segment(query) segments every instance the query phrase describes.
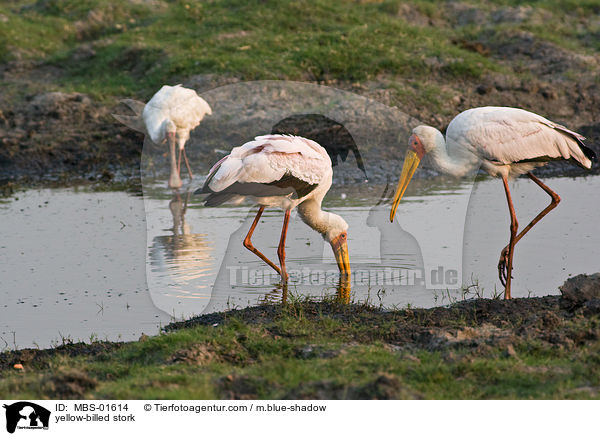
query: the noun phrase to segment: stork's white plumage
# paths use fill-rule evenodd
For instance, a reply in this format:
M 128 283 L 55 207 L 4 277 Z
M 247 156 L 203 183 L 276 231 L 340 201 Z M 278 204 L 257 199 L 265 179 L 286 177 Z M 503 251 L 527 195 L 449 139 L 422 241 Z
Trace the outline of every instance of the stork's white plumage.
M 192 174 L 184 147 L 190 136 L 190 132 L 200 124 L 205 115 L 213 114 L 209 104 L 192 89 L 185 88 L 180 85 L 172 86 L 165 85 L 157 92 L 145 106 L 142 115 L 146 130 L 152 141 L 157 144 L 169 142 L 170 152 L 171 174 L 169 180 L 169 187 L 178 188 L 182 186 L 180 175 L 180 163 L 182 153 L 191 179 Z M 176 145 L 179 152 L 176 160 L 175 151 Z
M 583 136 L 532 112 L 516 108 L 506 107 L 483 107 L 468 110 L 461 113 L 452 120 L 447 129 L 446 140 L 448 154 L 452 155 L 454 150 L 465 149 L 481 159 L 484 168 L 491 176 L 514 177 L 526 173 L 555 159 L 574 160 L 585 168 L 591 168 L 591 161 L 582 148 Z
M 278 135 L 267 135 L 257 137 L 252 141 L 233 149 L 230 154 L 219 161 L 210 171 L 201 193 L 210 193 L 205 202 L 206 206 L 215 206 L 228 202 L 239 202 L 248 196 L 261 206 L 243 244 L 281 274 L 284 280 L 288 280 L 285 268 L 285 238 L 291 210 L 298 207 L 298 213 L 304 222 L 319 233 L 331 244 L 341 273 L 347 276 L 350 272 L 347 245 L 347 224 L 340 216 L 321 210 L 322 200 L 330 188 L 333 174 L 331 160 L 325 149 L 312 140 L 296 136 Z M 278 252 L 281 270 L 251 245 L 251 236 L 265 207 L 280 207 L 286 212 Z
M 425 154 L 429 154 L 434 165 L 444 173 L 457 176 L 464 176 L 480 166 L 492 176 L 502 177 L 511 216 L 511 236 L 509 244 L 502 251 L 498 267 L 500 280 L 505 286 L 505 298 L 510 298 L 511 275 L 514 246 L 536 223 L 559 203 L 560 197 L 533 175 L 530 171 L 553 160 L 570 160 L 585 168 L 590 169 L 595 156 L 594 152 L 583 144 L 585 137 L 539 115 L 521 109 L 506 107 L 481 107 L 462 112 L 451 121 L 447 129 L 445 138 L 439 130 L 429 126 L 417 126 L 409 140 L 409 147 L 393 202 L 390 218 L 393 222 L 397 207 L 420 161 Z M 539 214 L 521 233 L 517 234 L 518 225 L 508 185 L 508 179 L 525 173 L 553 199 L 550 205 Z

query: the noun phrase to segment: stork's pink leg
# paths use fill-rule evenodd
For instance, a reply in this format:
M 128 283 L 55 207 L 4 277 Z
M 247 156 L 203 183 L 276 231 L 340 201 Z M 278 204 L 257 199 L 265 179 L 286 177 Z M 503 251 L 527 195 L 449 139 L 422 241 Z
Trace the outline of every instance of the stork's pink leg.
M 180 177 L 180 175 L 181 157 L 182 151 L 180 148 L 178 151 L 177 168 L 177 170 Z
M 193 177 L 190 165 L 185 151 L 185 148 L 183 148 L 182 151 L 184 159 L 185 164 L 187 168 L 190 179 L 193 179 Z
M 509 188 L 507 178 L 503 177 L 503 182 L 505 191 L 510 213 L 511 221 L 510 229 L 511 233 L 510 241 L 508 246 L 506 274 L 506 277 L 503 277 L 503 273 L 499 263 L 498 267 L 500 280 L 505 287 L 505 299 L 511 299 L 511 283 L 512 275 L 511 277 L 514 249 L 518 228 L 518 224 Z
M 280 261 L 281 269 L 281 275 L 285 283 L 288 279 L 288 275 L 286 271 L 285 260 L 285 242 L 289 223 L 290 213 L 290 209 L 285 211 L 284 219 L 280 241 L 278 248 L 278 256 Z
M 550 195 L 552 199 L 550 204 L 535 217 L 516 237 L 515 244 L 536 224 L 547 214 L 559 204 L 560 200 L 560 196 L 543 183 L 535 176 L 531 173 L 527 173 L 528 177 L 532 180 L 546 192 Z M 509 246 L 506 246 L 501 253 L 500 260 L 498 266 L 502 281 L 503 277 L 505 282 L 507 278 L 507 267 Z
M 243 242 L 243 245 L 259 257 L 270 266 L 274 269 L 281 275 L 281 270 L 272 262 L 264 255 L 252 245 L 251 238 L 254 231 L 265 208 L 264 206 L 261 206 L 258 211 L 256 216 L 252 224 L 248 233 Z

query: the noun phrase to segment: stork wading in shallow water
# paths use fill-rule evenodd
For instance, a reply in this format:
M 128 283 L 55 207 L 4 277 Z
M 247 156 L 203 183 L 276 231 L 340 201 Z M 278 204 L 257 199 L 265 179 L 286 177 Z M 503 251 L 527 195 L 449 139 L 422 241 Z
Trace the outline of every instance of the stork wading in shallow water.
M 321 210 L 321 204 L 332 183 L 332 165 L 331 160 L 325 149 L 314 141 L 298 136 L 276 135 L 264 135 L 234 149 L 210 170 L 203 188 L 195 192 L 211 194 L 205 199 L 205 206 L 217 206 L 227 202 L 240 203 L 245 197 L 250 197 L 260 206 L 256 216 L 243 242 L 244 246 L 255 254 L 280 274 L 285 283 L 288 278 L 285 261 L 285 243 L 291 210 L 297 207 L 301 219 L 310 227 L 321 234 L 332 247 L 342 277 L 349 277 L 350 271 L 347 238 L 348 224 L 341 216 Z M 251 237 L 266 207 L 280 207 L 284 212 L 283 225 L 277 253 L 279 258 L 280 268 L 252 245 Z
M 390 218 L 392 222 L 399 203 L 419 163 L 425 154 L 429 154 L 434 166 L 444 173 L 456 176 L 465 176 L 479 165 L 490 175 L 502 178 L 511 219 L 509 243 L 501 252 L 498 268 L 499 279 L 505 287 L 505 299 L 511 298 L 511 276 L 515 244 L 538 222 L 560 202 L 560 197 L 530 172 L 535 168 L 544 165 L 552 160 L 569 160 L 587 169 L 591 169 L 592 161 L 596 159 L 594 152 L 583 144 L 584 137 L 579 134 L 536 114 L 521 109 L 506 107 L 481 107 L 462 112 L 451 121 L 447 129 L 445 138 L 439 130 L 429 126 L 418 126 L 413 131 L 394 198 Z M 551 203 L 544 209 L 519 233 L 517 220 L 507 180 L 525 174 L 551 197 Z
M 144 125 L 152 141 L 157 144 L 167 143 L 169 147 L 170 173 L 168 184 L 170 188 L 180 188 L 182 184 L 180 173 L 182 154 L 191 180 L 193 176 L 185 150 L 185 145 L 189 138 L 191 130 L 198 126 L 204 116 L 212 114 L 209 104 L 192 89 L 185 88 L 180 85 L 172 86 L 164 85 L 145 106 L 142 113 Z M 175 155 L 176 147 L 178 151 L 177 158 Z

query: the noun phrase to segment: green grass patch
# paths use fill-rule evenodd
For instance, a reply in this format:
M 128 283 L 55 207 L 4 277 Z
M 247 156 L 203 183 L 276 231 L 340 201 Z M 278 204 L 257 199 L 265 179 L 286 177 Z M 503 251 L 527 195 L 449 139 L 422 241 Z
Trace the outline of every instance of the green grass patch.
M 554 327 L 545 328 L 561 340 L 549 339 L 542 331 L 513 319 L 503 321 L 502 333 L 489 334 L 489 324 L 476 322 L 471 310 L 459 306 L 431 311 L 408 310 L 385 312 L 366 306 L 343 306 L 330 302 L 320 304 L 299 300 L 283 307 L 266 306 L 260 322 L 248 318 L 242 313 L 232 312 L 215 326 L 211 324 L 180 329 L 91 355 L 56 355 L 24 365 L 24 372 L 5 366 L 0 373 L 0 395 L 4 398 L 158 398 L 163 399 L 262 398 L 342 398 L 515 399 L 600 398 L 600 343 L 595 333 L 600 322 L 597 317 L 565 319 L 559 322 L 545 310 L 533 305 L 541 316 L 554 320 Z M 445 332 L 443 337 L 452 337 L 460 330 L 478 339 L 444 343 L 438 339 L 428 340 L 433 331 Z M 514 335 L 524 329 L 539 333 L 523 336 Z
M 197 74 L 211 73 L 235 75 L 245 80 L 266 79 L 365 81 L 383 74 L 400 77 L 416 77 L 431 70 L 423 60 L 428 57 L 438 57 L 444 66 L 441 73 L 454 77 L 479 77 L 485 70 L 496 68 L 490 59 L 451 44 L 453 29 L 411 25 L 395 13 L 400 2 L 360 3 L 353 1 L 298 0 L 285 2 L 224 0 L 212 2 L 166 2 L 154 7 L 131 3 L 117 3 L 100 0 L 53 0 L 34 3 L 18 2 L 1 7 L 0 12 L 9 19 L 0 29 L 0 60 L 5 61 L 18 58 L 42 59 L 62 68 L 67 72 L 60 80 L 60 86 L 97 95 L 118 95 L 149 92 L 166 81 Z M 92 44 L 95 56 L 80 57 L 81 45 Z M 431 7 L 423 2 L 423 10 Z

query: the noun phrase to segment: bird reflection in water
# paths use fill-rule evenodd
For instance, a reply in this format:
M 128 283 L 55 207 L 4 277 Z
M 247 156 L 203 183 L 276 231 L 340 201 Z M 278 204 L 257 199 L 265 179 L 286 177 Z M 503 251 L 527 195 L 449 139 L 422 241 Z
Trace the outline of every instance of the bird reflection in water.
M 284 305 L 288 303 L 289 289 L 289 284 L 285 282 L 281 282 L 274 285 L 274 288 L 259 299 L 259 304 L 276 304 L 280 303 Z M 337 283 L 336 288 L 335 301 L 342 304 L 349 304 L 351 300 L 351 278 L 347 275 L 341 275 Z
M 336 295 L 337 301 L 344 304 L 349 304 L 351 297 L 351 280 L 349 276 L 345 275 L 341 275 L 338 283 Z
M 195 281 L 212 272 L 213 264 L 212 253 L 214 249 L 213 244 L 209 242 L 206 234 L 194 234 L 186 220 L 186 214 L 191 192 L 181 193 L 175 189 L 168 205 L 172 218 L 173 225 L 169 230 L 172 234 L 158 236 L 154 238 L 150 252 L 151 264 L 155 270 L 168 272 L 170 282 L 174 282 L 175 296 L 182 298 L 200 298 L 205 299 L 209 297 L 209 289 L 198 288 Z
M 389 204 L 385 201 L 390 188 L 387 184 L 380 199 L 370 211 L 367 220 L 367 226 L 377 228 L 380 233 L 380 266 L 397 271 L 401 274 L 411 274 L 412 277 L 402 277 L 402 292 L 421 291 L 426 290 L 424 263 L 420 244 L 412 234 L 404 230 L 397 219 L 390 223 L 389 216 Z
M 187 210 L 187 207 L 191 194 L 190 190 L 185 193 L 185 201 L 182 197 L 178 190 L 173 192 L 173 196 L 169 203 L 169 208 L 173 218 L 173 226 L 172 231 L 175 236 L 182 235 L 186 235 L 190 234 L 190 228 L 185 219 L 185 214 Z

